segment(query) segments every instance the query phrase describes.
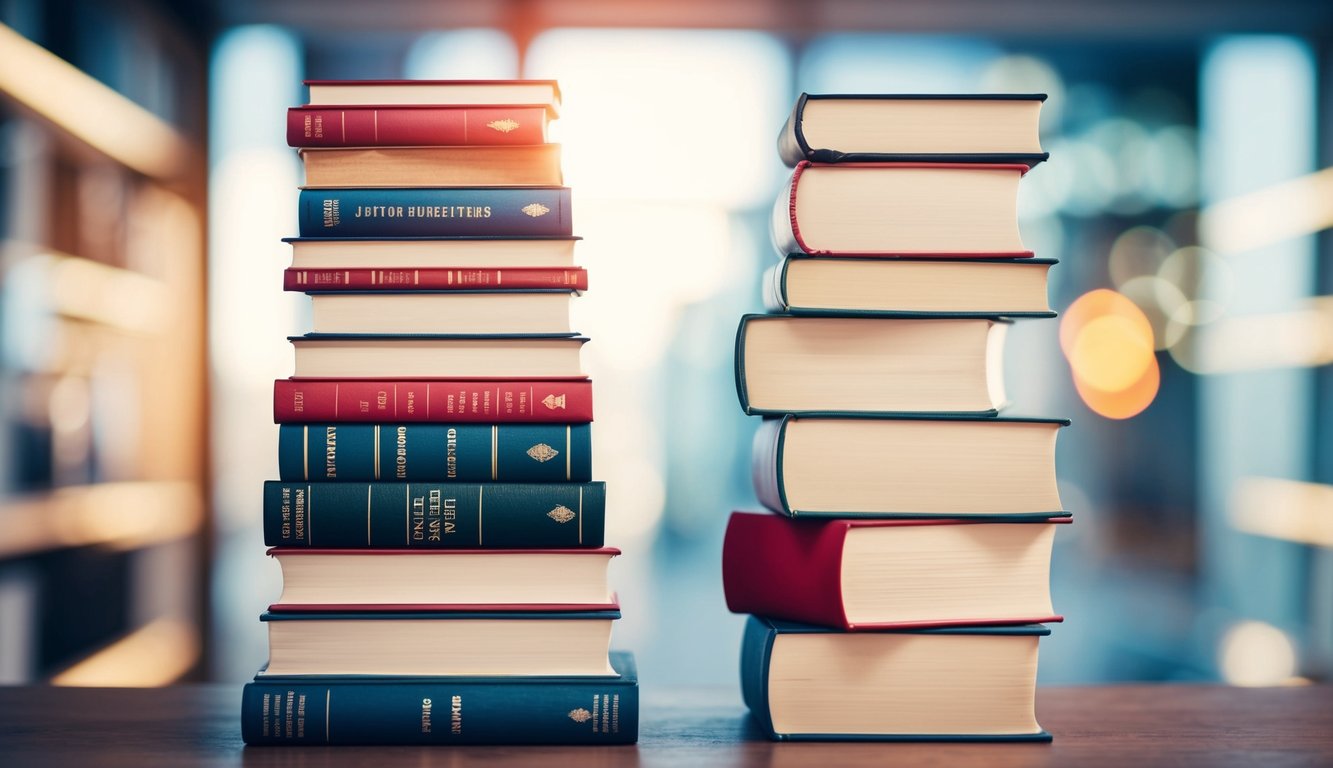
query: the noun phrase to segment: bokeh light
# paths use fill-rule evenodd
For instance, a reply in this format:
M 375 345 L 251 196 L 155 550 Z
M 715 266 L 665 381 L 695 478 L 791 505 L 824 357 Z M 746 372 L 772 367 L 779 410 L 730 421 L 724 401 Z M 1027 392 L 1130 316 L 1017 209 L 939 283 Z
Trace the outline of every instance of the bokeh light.
M 1296 653 L 1291 639 L 1279 629 L 1261 621 L 1241 621 L 1231 627 L 1222 638 L 1219 651 L 1219 664 L 1224 680 L 1233 685 L 1254 687 L 1275 685 L 1286 681 L 1292 677 L 1296 670 Z
M 1129 281 L 1137 277 L 1156 274 L 1169 255 L 1176 250 L 1176 243 L 1162 230 L 1149 226 L 1136 226 L 1125 231 L 1117 237 L 1111 247 L 1108 259 L 1108 269 L 1112 283 L 1120 289 Z
M 1100 415 L 1114 419 L 1127 419 L 1143 411 L 1154 399 L 1160 384 L 1160 373 L 1154 353 L 1154 331 L 1150 320 L 1129 297 L 1108 289 L 1097 289 L 1082 296 L 1071 305 L 1061 321 L 1059 335 L 1061 348 L 1070 364 L 1076 389 L 1086 405 Z

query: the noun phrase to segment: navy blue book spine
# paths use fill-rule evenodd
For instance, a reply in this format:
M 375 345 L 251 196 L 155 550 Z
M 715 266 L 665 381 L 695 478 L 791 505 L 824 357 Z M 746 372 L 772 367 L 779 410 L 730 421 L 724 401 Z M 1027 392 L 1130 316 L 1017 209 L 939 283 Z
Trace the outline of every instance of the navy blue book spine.
M 281 425 L 279 441 L 279 474 L 283 481 L 339 481 L 542 482 L 586 482 L 592 479 L 590 424 L 357 424 Z
M 572 234 L 571 190 L 564 187 L 504 188 L 406 188 L 302 189 L 299 196 L 299 231 L 302 238 L 475 236 L 568 236 Z
M 270 481 L 265 483 L 263 509 L 265 544 L 272 547 L 409 549 L 414 548 L 460 549 L 467 548 L 531 549 L 598 548 L 604 545 L 605 484 L 601 482 L 579 483 L 467 483 L 325 482 L 301 483 Z
M 249 745 L 455 745 L 508 744 L 586 745 L 631 744 L 637 740 L 638 688 L 632 681 L 599 679 L 508 682 L 437 680 L 404 682 L 331 682 L 313 678 L 308 682 L 258 680 L 244 686 L 242 709 L 242 738 Z

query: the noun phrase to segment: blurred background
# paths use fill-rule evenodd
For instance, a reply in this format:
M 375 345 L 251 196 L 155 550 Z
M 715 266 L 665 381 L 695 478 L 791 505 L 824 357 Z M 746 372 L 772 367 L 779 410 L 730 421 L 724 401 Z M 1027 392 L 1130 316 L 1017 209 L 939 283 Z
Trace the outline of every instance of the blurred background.
M 1062 495 L 1077 524 L 1058 536 L 1053 576 L 1056 605 L 1068 618 L 1042 645 L 1043 683 L 1190 680 L 1259 685 L 1328 680 L 1333 664 L 1333 269 L 1333 3 L 1292 1 L 1072 0 L 1063 4 L 860 0 L 385 2 L 346 0 L 0 0 L 0 659 L 0 682 L 150 686 L 182 679 L 244 681 L 266 660 L 266 637 L 257 616 L 279 593 L 279 569 L 263 555 L 259 487 L 277 474 L 271 381 L 291 373 L 288 335 L 306 330 L 306 299 L 280 291 L 301 170 L 284 137 L 285 108 L 304 102 L 302 78 L 558 78 L 566 104 L 556 128 L 593 290 L 576 302 L 577 328 L 593 338 L 584 360 L 596 383 L 595 474 L 609 483 L 608 540 L 625 550 L 613 574 L 625 612 L 615 642 L 637 652 L 645 682 L 732 684 L 742 619 L 725 612 L 720 581 L 721 533 L 729 510 L 756 507 L 747 477 L 752 420 L 740 415 L 732 381 L 732 339 L 739 315 L 759 308 L 758 275 L 774 258 L 767 234 L 767 212 L 784 177 L 773 142 L 798 92 L 1047 92 L 1042 141 L 1052 156 L 1025 179 L 1020 209 L 1025 242 L 1041 256 L 1059 259 L 1050 290 L 1061 320 L 1020 323 L 1010 338 L 1008 386 L 1017 412 L 1073 418 L 1057 450 Z

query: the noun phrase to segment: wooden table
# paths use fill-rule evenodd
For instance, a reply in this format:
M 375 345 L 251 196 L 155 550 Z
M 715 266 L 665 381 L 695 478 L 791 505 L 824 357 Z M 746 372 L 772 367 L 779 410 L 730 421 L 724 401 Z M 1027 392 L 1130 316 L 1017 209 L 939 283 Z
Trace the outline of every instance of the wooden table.
M 635 747 L 306 748 L 302 747 L 244 748 L 238 732 L 239 687 L 214 685 L 148 689 L 0 688 L 0 767 L 42 766 L 96 767 L 283 766 L 291 768 L 353 766 L 575 766 L 582 768 L 609 766 L 739 766 L 806 767 L 927 765 L 942 766 L 1184 766 L 1333 766 L 1333 685 L 1271 689 L 1237 689 L 1207 686 L 1140 686 L 1042 689 L 1039 694 L 1039 720 L 1056 737 L 1053 744 L 958 744 L 768 743 L 750 726 L 733 688 L 645 691 L 640 743 Z

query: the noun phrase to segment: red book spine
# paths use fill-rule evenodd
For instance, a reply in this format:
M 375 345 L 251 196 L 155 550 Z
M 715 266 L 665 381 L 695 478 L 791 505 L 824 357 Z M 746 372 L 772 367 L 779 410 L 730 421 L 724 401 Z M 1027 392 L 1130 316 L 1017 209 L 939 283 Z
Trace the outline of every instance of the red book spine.
M 546 108 L 542 106 L 494 107 L 337 107 L 289 107 L 287 126 L 288 145 L 295 147 L 526 145 L 546 143 Z
M 725 533 L 722 563 L 724 590 L 727 606 L 732 612 L 754 614 L 844 629 L 849 628 L 842 604 L 841 573 L 842 552 L 847 528 L 843 521 L 818 521 L 792 520 L 772 514 L 748 514 L 732 513 Z
M 593 420 L 591 381 L 587 380 L 530 380 L 508 381 L 469 380 L 360 380 L 278 379 L 274 388 L 274 422 L 279 423 L 322 423 L 326 422 L 399 423 L 436 422 L 481 423 L 535 422 L 540 423 L 587 423 Z
M 284 291 L 339 290 L 467 290 L 509 288 L 518 289 L 547 289 L 588 290 L 587 271 L 582 268 L 466 268 L 403 268 L 307 269 L 287 268 L 284 272 Z

